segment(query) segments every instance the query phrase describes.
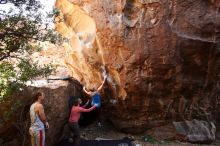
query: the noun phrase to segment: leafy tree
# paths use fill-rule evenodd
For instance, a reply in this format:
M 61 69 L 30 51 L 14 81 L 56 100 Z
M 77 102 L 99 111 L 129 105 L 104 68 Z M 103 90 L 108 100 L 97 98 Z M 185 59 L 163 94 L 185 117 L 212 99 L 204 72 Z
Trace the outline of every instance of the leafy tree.
M 30 57 L 31 54 L 42 49 L 39 42 L 43 42 L 60 43 L 62 39 L 51 27 L 53 17 L 45 19 L 40 11 L 39 11 L 41 4 L 38 0 L 0 0 L 0 7 L 1 7 L 10 3 L 16 5 L 16 9 L 8 11 L 0 10 L 0 103 L 5 100 L 15 91 L 22 88 L 26 86 L 26 82 L 37 77 L 42 76 L 46 76 L 50 74 L 53 69 L 51 65 L 39 66 L 37 62 L 33 62 Z M 58 15 L 58 11 L 54 10 L 53 14 Z

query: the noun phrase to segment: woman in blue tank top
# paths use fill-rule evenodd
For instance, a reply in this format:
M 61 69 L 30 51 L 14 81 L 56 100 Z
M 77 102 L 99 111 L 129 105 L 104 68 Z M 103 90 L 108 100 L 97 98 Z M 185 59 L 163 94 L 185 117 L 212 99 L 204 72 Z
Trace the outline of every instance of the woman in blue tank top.
M 97 107 L 100 114 L 101 100 L 100 91 L 101 91 L 106 81 L 107 77 L 106 75 L 102 83 L 98 88 L 96 91 L 87 91 L 84 85 L 83 90 L 83 91 L 90 96 L 92 100 L 91 104 L 92 106 L 96 104 L 97 105 L 99 105 Z M 100 119 L 98 115 L 98 125 L 101 126 Z

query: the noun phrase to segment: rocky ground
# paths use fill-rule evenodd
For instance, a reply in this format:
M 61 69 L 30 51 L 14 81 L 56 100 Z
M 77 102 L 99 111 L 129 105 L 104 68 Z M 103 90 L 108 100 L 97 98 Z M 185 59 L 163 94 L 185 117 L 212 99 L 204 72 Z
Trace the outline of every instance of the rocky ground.
M 149 131 L 146 132 L 142 134 L 133 135 L 120 132 L 115 130 L 109 122 L 105 120 L 104 119 L 101 123 L 101 127 L 99 126 L 97 121 L 93 122 L 93 123 L 85 127 L 81 127 L 81 134 L 82 138 L 87 139 L 101 139 L 99 140 L 106 139 L 121 139 L 125 137 L 128 137 L 133 139 L 134 140 L 133 143 L 137 146 L 216 146 L 220 145 L 220 144 L 219 140 L 214 143 L 209 145 L 207 144 L 193 144 L 185 142 L 181 142 L 176 140 L 163 140 L 165 139 L 171 135 L 170 131 L 167 130 L 169 127 L 164 127 L 164 130 L 159 129 L 161 130 L 155 132 Z M 151 134 L 150 136 L 148 135 Z

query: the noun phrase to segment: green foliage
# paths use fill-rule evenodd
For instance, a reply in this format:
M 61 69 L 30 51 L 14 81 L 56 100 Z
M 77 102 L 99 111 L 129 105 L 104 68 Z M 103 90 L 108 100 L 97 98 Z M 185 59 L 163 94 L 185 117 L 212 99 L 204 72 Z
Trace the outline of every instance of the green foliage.
M 46 65 L 42 67 L 39 67 L 38 63 L 31 63 L 31 61 L 27 60 L 22 60 L 15 66 L 17 67 L 13 67 L 13 65 L 7 62 L 2 62 L 0 65 L 0 79 L 1 77 L 0 84 L 0 103 L 5 100 L 6 97 L 10 96 L 13 92 L 23 88 L 24 86 L 25 88 L 25 83 L 29 80 L 36 77 L 43 76 L 45 77 L 49 75 L 53 70 L 53 69 L 52 65 Z
M 58 17 L 60 14 L 60 10 L 56 8 L 53 8 L 52 14 L 51 12 L 50 14 L 49 12 L 48 17 Z
M 4 62 L 0 64 L 0 79 L 1 77 L 0 84 L 0 92 L 1 90 L 0 95 L 0 101 L 2 101 L 4 96 L 7 96 L 9 94 L 10 90 L 13 90 L 13 87 L 11 86 L 9 86 L 9 79 L 15 77 L 15 72 L 13 70 L 13 65 L 7 62 Z
M 149 135 L 146 136 L 143 136 L 141 137 L 144 142 L 148 142 L 152 144 L 157 144 L 162 143 L 153 137 Z
M 13 3 L 18 8 L 15 10 L 11 10 L 8 12 L 3 11 L 5 10 L 0 10 L 0 103 L 5 100 L 14 92 L 26 86 L 26 82 L 37 77 L 42 76 L 47 76 L 54 70 L 51 64 L 43 66 L 39 66 L 37 62 L 33 62 L 30 57 L 32 53 L 42 50 L 38 43 L 42 42 L 61 43 L 63 40 L 59 34 L 54 31 L 51 27 L 51 23 L 54 15 L 59 15 L 59 10 L 54 10 L 50 16 L 50 18 L 44 19 L 42 14 L 39 10 L 40 3 L 36 0 L 31 0 L 27 1 L 21 0 L 12 1 L 9 0 L 4 2 L 0 0 L 0 7 L 1 7 L 9 2 Z

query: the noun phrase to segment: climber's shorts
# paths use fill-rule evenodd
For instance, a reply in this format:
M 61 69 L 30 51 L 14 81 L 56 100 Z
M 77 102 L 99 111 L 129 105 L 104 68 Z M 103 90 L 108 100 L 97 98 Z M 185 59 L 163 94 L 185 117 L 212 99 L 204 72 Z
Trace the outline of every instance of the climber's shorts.
M 29 131 L 29 132 L 31 136 L 31 145 L 34 146 L 45 146 L 45 130 L 37 130 L 35 131 L 30 128 Z

